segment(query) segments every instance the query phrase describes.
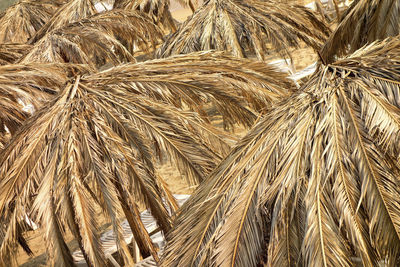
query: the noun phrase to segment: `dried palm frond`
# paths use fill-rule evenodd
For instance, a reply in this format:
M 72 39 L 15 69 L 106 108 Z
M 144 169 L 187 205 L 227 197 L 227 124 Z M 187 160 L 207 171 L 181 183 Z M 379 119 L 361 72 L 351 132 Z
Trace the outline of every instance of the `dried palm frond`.
M 49 20 L 59 4 L 60 1 L 54 1 L 40 0 L 36 1 L 32 0 L 24 0 L 18 2 L 7 9 L 0 15 L 0 43 L 25 43 Z
M 166 4 L 170 6 L 170 0 L 144 0 L 146 1 L 140 0 L 115 0 L 114 3 L 114 8 L 120 8 L 131 7 L 135 6 L 139 7 L 146 12 L 148 12 L 145 10 L 155 10 L 154 7 L 158 7 Z M 199 4 L 198 3 L 198 0 L 177 0 L 177 1 L 181 6 L 185 7 L 189 7 L 192 11 L 193 13 L 195 10 L 195 5 Z
M 237 57 L 247 57 L 255 55 L 262 61 L 269 52 L 274 51 L 290 56 L 289 47 L 298 47 L 300 40 L 315 49 L 319 49 L 327 37 L 329 30 L 324 23 L 319 20 L 312 11 L 304 7 L 269 1 L 245 0 L 208 0 L 193 14 L 191 18 L 184 22 L 175 33 L 171 34 L 157 52 L 158 57 L 167 57 L 172 55 L 212 49 L 219 50 L 227 50 Z
M 146 16 L 133 11 L 114 10 L 97 14 L 91 17 L 68 25 L 62 28 L 50 32 L 37 42 L 33 48 L 21 61 L 22 63 L 35 62 L 62 62 L 84 64 L 100 67 L 108 62 L 115 65 L 124 62 L 135 61 L 133 54 L 139 51 L 149 51 L 155 47 L 157 42 L 162 38 L 162 34 L 158 27 L 152 23 L 150 19 Z
M 170 0 L 123 0 L 119 1 L 117 0 L 114 4 L 114 9 L 118 9 L 133 10 L 142 12 L 148 14 L 152 19 L 155 24 L 163 28 L 164 31 L 169 32 L 176 32 L 176 26 L 169 9 L 170 4 Z
M 192 141 L 212 148 L 213 154 L 220 158 L 228 152 L 227 147 L 218 136 L 223 136 L 228 140 L 229 138 L 221 133 L 203 126 L 200 121 L 211 121 L 213 114 L 208 114 L 207 104 L 211 102 L 222 117 L 227 127 L 232 126 L 237 123 L 250 127 L 257 117 L 247 106 L 260 109 L 267 106 L 283 97 L 287 97 L 292 92 L 293 84 L 284 74 L 265 64 L 248 60 L 238 59 L 220 53 L 206 52 L 200 52 L 177 56 L 165 59 L 154 60 L 135 64 L 124 64 L 105 71 L 93 74 L 86 79 L 94 86 L 101 88 L 108 86 L 124 89 L 136 94 L 146 96 L 159 102 L 171 106 L 170 113 L 180 112 L 195 112 L 200 117 L 187 121 L 193 124 L 187 130 L 193 135 L 202 135 L 201 139 Z M 173 142 L 164 141 L 164 146 L 157 146 L 156 151 L 165 148 L 171 159 L 175 160 L 175 164 L 188 180 L 188 184 L 195 185 L 202 181 L 204 174 L 209 172 L 212 168 L 201 168 L 201 164 L 196 162 L 201 159 L 189 155 L 185 156 L 173 146 Z
M 0 155 L 0 217 L 6 227 L 0 229 L 0 261 L 14 258 L 14 251 L 17 234 L 18 218 L 27 214 L 43 228 L 52 265 L 61 266 L 71 266 L 72 258 L 65 243 L 64 232 L 68 227 L 76 238 L 87 262 L 94 266 L 105 266 L 104 257 L 97 233 L 97 217 L 93 212 L 96 205 L 101 207 L 104 215 L 110 219 L 126 264 L 131 267 L 130 256 L 122 237 L 119 220 L 122 214 L 126 216 L 143 255 L 157 256 L 147 233 L 140 224 L 137 203 L 143 203 L 148 207 L 165 233 L 170 229 L 170 219 L 162 203 L 162 197 L 168 198 L 154 167 L 155 160 L 167 154 L 190 183 L 195 183 L 202 180 L 203 175 L 209 173 L 228 150 L 232 139 L 206 122 L 207 114 L 199 114 L 202 109 L 194 106 L 208 103 L 209 99 L 213 100 L 220 110 L 230 110 L 233 116 L 247 116 L 246 120 L 254 120 L 254 115 L 241 105 L 243 99 L 239 95 L 247 91 L 249 95 L 256 91 L 250 84 L 261 91 L 254 99 L 261 99 L 261 95 L 271 91 L 271 99 L 275 99 L 275 86 L 288 84 L 279 73 L 261 63 L 244 60 L 233 60 L 220 54 L 198 53 L 161 60 L 156 60 L 143 63 L 122 65 L 105 71 L 78 78 L 72 83 L 65 86 L 58 96 L 34 114 L 15 135 Z
M 300 90 L 270 109 L 262 120 L 239 143 L 212 174 L 185 204 L 176 222 L 174 230 L 170 232 L 163 262 L 165 266 L 254 266 L 263 261 L 268 266 L 354 266 L 360 257 L 364 266 L 398 266 L 400 247 L 400 160 L 400 103 L 399 99 L 400 79 L 400 40 L 396 38 L 373 44 L 358 51 L 347 58 L 321 68 Z
M 13 44 L 9 43 L 7 44 L 0 44 L 0 65 L 6 65 L 12 63 L 16 61 L 29 51 L 32 47 L 32 46 L 25 44 Z
M 244 109 L 225 106 L 227 104 L 236 102 L 229 97 L 233 95 L 240 96 L 242 100 L 253 109 L 260 112 L 283 97 L 287 97 L 296 89 L 292 81 L 288 79 L 285 73 L 277 71 L 269 65 L 245 59 L 238 59 L 225 52 L 215 52 L 207 51 L 174 56 L 169 58 L 147 61 L 142 63 L 117 66 L 111 71 L 98 73 L 99 79 L 121 83 L 146 81 L 157 87 L 137 87 L 138 91 L 145 94 L 150 94 L 158 99 L 179 107 L 186 106 L 196 110 L 200 114 L 205 115 L 206 110 L 200 110 L 204 108 L 198 104 L 204 101 L 213 101 L 220 112 L 224 117 L 228 126 L 238 122 L 246 126 L 252 126 L 254 116 Z M 170 82 L 170 87 L 164 84 L 166 78 Z M 199 90 L 202 92 L 199 96 Z M 183 99 L 184 106 L 181 102 Z M 93 77 L 97 77 L 96 73 Z
M 341 17 L 342 17 L 341 13 L 341 9 L 345 9 L 347 8 L 346 4 L 347 0 L 332 0 L 324 1 L 324 3 L 321 2 L 321 0 L 315 0 L 315 6 L 317 10 L 321 15 L 323 18 L 329 22 L 333 22 L 336 18 L 336 22 L 340 23 Z M 341 3 L 343 6 L 342 8 L 340 5 Z
M 97 12 L 94 6 L 93 0 L 70 0 L 57 10 L 55 13 L 40 30 L 38 30 L 34 36 L 30 39 L 29 43 L 33 44 L 42 38 L 48 33 L 53 30 L 59 29 L 67 25 L 90 17 L 96 14 Z
M 396 36 L 400 34 L 400 0 L 355 0 L 342 17 L 341 22 L 327 41 L 321 51 L 321 55 L 326 63 L 330 63 L 334 61 L 337 56 L 343 56 L 353 52 L 363 46 L 376 40 L 381 40 L 391 36 Z
M 22 123 L 30 114 L 29 110 L 24 109 L 31 105 L 31 109 L 37 109 L 42 103 L 51 98 L 51 95 L 55 95 L 58 90 L 69 78 L 77 73 L 81 73 L 86 71 L 85 66 L 74 66 L 66 64 L 32 64 L 18 65 L 8 65 L 0 66 L 0 150 L 12 134 L 16 134 L 15 133 Z

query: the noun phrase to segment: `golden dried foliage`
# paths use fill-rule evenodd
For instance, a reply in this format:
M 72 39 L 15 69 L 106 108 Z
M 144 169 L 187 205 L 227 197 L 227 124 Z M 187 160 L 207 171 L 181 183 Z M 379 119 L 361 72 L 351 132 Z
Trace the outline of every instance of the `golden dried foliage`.
M 154 166 L 166 154 L 191 184 L 199 183 L 227 153 L 234 139 L 218 130 L 208 123 L 211 117 L 202 106 L 212 102 L 227 121 L 249 124 L 254 121 L 256 115 L 245 106 L 244 97 L 251 99 L 257 107 L 262 100 L 266 104 L 277 99 L 281 85 L 291 88 L 291 83 L 280 73 L 262 63 L 236 59 L 219 53 L 197 53 L 172 58 L 118 66 L 102 72 L 79 76 L 62 88 L 57 96 L 37 111 L 15 134 L 0 155 L 0 212 L 1 216 L 0 241 L 0 258 L 4 264 L 13 264 L 20 219 L 28 214 L 43 230 L 49 254 L 50 264 L 58 266 L 71 266 L 73 262 L 71 254 L 65 243 L 65 229 L 69 229 L 75 237 L 87 261 L 93 266 L 104 266 L 105 261 L 98 234 L 98 217 L 93 210 L 95 206 L 101 208 L 104 215 L 110 220 L 126 264 L 133 263 L 122 235 L 119 217 L 126 216 L 144 257 L 150 254 L 157 258 L 156 252 L 151 243 L 147 232 L 140 227 L 137 205 L 143 204 L 150 209 L 161 229 L 166 233 L 170 230 L 171 220 L 161 199 L 170 196 Z M 257 87 L 261 91 L 252 95 Z M 283 89 L 282 97 L 289 93 Z
M 301 40 L 315 49 L 320 48 L 330 32 L 326 25 L 310 10 L 304 7 L 282 3 L 278 3 L 268 0 L 264 1 L 252 0 L 248 1 L 240 0 L 207 0 L 188 20 L 181 24 L 178 30 L 169 36 L 157 52 L 159 57 L 167 57 L 171 55 L 214 49 L 223 51 L 227 50 L 237 57 L 246 57 L 255 56 L 262 61 L 268 53 L 277 52 L 287 56 L 291 47 L 298 47 Z
M 52 95 L 55 95 L 59 87 L 63 85 L 69 78 L 77 73 L 81 73 L 86 71 L 85 66 L 73 66 L 66 64 L 43 64 L 39 65 L 35 64 L 15 64 L 0 66 L 0 150 L 11 136 L 15 134 L 17 130 L 30 115 L 29 111 L 24 109 L 24 106 L 32 105 L 32 109 L 38 109 L 45 101 L 50 99 Z
M 176 31 L 176 27 L 175 22 L 169 10 L 170 2 L 169 0 L 116 0 L 114 4 L 114 8 L 117 9 L 133 10 L 145 13 L 151 17 L 154 23 L 160 26 L 167 33 Z
M 30 38 L 34 36 L 37 31 L 49 20 L 57 8 L 64 1 L 37 0 L 39 1 L 29 0 L 21 0 L 4 11 L 0 15 L 0 43 L 26 43 Z
M 391 36 L 396 36 L 400 34 L 400 0 L 354 0 L 350 7 L 348 9 L 343 15 L 340 23 L 333 33 L 329 38 L 321 51 L 321 55 L 326 63 L 332 63 L 337 57 L 344 56 L 355 51 L 363 46 L 376 40 L 381 40 Z
M 400 41 L 398 37 L 374 43 L 357 51 L 352 55 L 320 68 L 300 90 L 271 108 L 264 117 L 238 144 L 185 204 L 168 239 L 162 266 L 256 266 L 263 261 L 268 266 L 354 266 L 359 258 L 364 266 L 397 266 L 399 262 L 400 240 L 400 166 L 399 162 L 400 142 L 400 103 L 399 99 L 400 79 Z
M 30 44 L 34 44 L 42 38 L 48 33 L 53 30 L 59 29 L 68 25 L 69 24 L 91 17 L 97 13 L 92 0 L 70 0 L 60 7 L 55 13 L 35 34 L 29 41 Z
M 32 46 L 27 44 L 19 44 L 8 43 L 4 44 L 0 44 L 0 65 L 5 65 L 14 63 L 25 54 L 32 48 Z
M 139 51 L 149 52 L 154 49 L 156 45 L 162 37 L 162 33 L 158 27 L 152 23 L 148 16 L 134 11 L 114 10 L 98 14 L 86 19 L 67 25 L 62 28 L 54 30 L 48 33 L 34 45 L 33 49 L 28 54 L 22 58 L 21 62 L 62 62 L 82 64 L 87 64 L 93 67 L 100 67 L 107 63 L 115 65 L 124 62 L 128 62 L 135 61 L 134 54 Z

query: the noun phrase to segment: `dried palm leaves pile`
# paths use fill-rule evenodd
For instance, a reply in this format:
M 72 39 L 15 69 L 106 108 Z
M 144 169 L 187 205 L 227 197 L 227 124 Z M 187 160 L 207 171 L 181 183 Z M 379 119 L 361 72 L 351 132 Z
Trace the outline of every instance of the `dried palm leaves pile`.
M 290 1 L 254 0 L 207 0 L 201 4 L 191 0 L 179 1 L 194 13 L 178 27 L 171 14 L 169 0 L 115 0 L 113 10 L 98 13 L 92 0 L 20 0 L 0 14 L 0 266 L 17 266 L 19 246 L 29 254 L 33 251 L 26 237 L 27 225 L 24 221 L 28 217 L 37 224 L 45 239 L 49 265 L 54 266 L 74 266 L 75 262 L 67 242 L 71 237 L 76 240 L 88 266 L 106 266 L 108 260 L 100 239 L 104 217 L 114 233 L 120 259 L 127 266 L 135 265 L 135 260 L 124 237 L 121 222 L 126 218 L 143 258 L 150 256 L 162 266 L 336 266 L 397 266 L 400 262 L 400 164 L 400 39 L 398 31 L 400 0 L 367 1 L 355 0 L 341 17 L 339 25 L 331 31 L 313 11 Z M 315 73 L 297 85 L 287 75 L 264 62 L 269 55 L 291 57 L 298 47 L 311 47 L 320 58 Z M 190 186 L 200 186 L 180 210 L 159 167 L 165 160 L 175 167 L 183 181 Z M 140 218 L 141 208 L 149 209 L 167 240 L 167 246 L 161 256 Z M 252 128 L 240 141 L 230 130 L 239 125 Z

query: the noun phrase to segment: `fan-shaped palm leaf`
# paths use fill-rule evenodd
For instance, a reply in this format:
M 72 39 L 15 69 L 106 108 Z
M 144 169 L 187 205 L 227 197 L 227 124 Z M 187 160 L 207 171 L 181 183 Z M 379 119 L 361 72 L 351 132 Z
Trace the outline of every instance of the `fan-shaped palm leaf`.
M 32 47 L 30 45 L 24 44 L 13 44 L 9 43 L 7 44 L 0 44 L 0 65 L 6 65 L 12 63 L 16 61 L 29 51 Z
M 347 58 L 321 68 L 302 89 L 269 110 L 267 114 L 233 150 L 186 204 L 178 217 L 175 230 L 171 232 L 165 254 L 164 266 L 256 266 L 264 259 L 268 266 L 355 266 L 355 257 L 361 258 L 364 266 L 378 266 L 378 262 L 388 266 L 398 265 L 400 247 L 400 187 L 399 174 L 400 106 L 399 95 L 400 83 L 400 39 L 393 39 L 364 48 Z
M 114 9 L 136 10 L 137 11 L 143 12 L 149 15 L 152 19 L 155 24 L 160 26 L 167 32 L 176 32 L 176 26 L 169 9 L 170 4 L 170 0 L 123 0 L 121 1 L 116 1 L 114 4 Z
M 30 114 L 28 110 L 25 110 L 24 106 L 32 105 L 32 109 L 37 109 L 44 101 L 48 100 L 50 95 L 54 95 L 57 91 L 67 80 L 72 74 L 83 72 L 86 68 L 82 66 L 72 66 L 65 64 L 28 64 L 26 65 L 8 65 L 0 66 L 0 150 L 7 140 L 9 136 L 14 134 L 22 123 Z
M 192 184 L 202 180 L 203 174 L 209 173 L 228 150 L 230 138 L 206 123 L 207 114 L 195 106 L 212 100 L 222 112 L 233 118 L 241 118 L 244 123 L 254 120 L 254 114 L 241 105 L 243 99 L 240 95 L 250 95 L 256 91 L 247 84 L 252 84 L 261 91 L 254 96 L 255 101 L 270 101 L 277 98 L 278 85 L 291 85 L 279 73 L 261 63 L 242 60 L 234 60 L 229 57 L 207 53 L 199 53 L 161 60 L 156 60 L 138 64 L 127 64 L 81 78 L 66 86 L 57 97 L 37 112 L 27 121 L 2 152 L 0 158 L 0 212 L 4 227 L 0 229 L 0 259 L 12 259 L 17 235 L 18 219 L 27 214 L 39 223 L 44 230 L 47 245 L 52 263 L 58 266 L 70 266 L 73 262 L 62 235 L 67 227 L 75 236 L 86 259 L 92 266 L 105 266 L 104 258 L 97 233 L 97 219 L 93 203 L 98 203 L 106 217 L 110 218 L 126 263 L 131 264 L 129 253 L 123 240 L 118 218 L 125 214 L 144 256 L 150 254 L 158 258 L 147 233 L 140 224 L 136 203 L 143 203 L 149 208 L 164 232 L 170 229 L 170 219 L 160 198 L 168 196 L 161 185 L 154 167 L 155 157 L 166 153 Z
M 396 36 L 400 34 L 400 0 L 355 0 L 343 16 L 341 22 L 332 35 L 328 39 L 321 52 L 323 58 L 328 64 L 335 60 L 335 56 L 343 56 L 356 50 L 369 43 L 392 36 Z
M 60 3 L 60 1 L 50 1 L 42 0 L 36 1 L 28 0 L 24 0 L 18 2 L 7 9 L 0 15 L 0 43 L 26 43 L 51 17 Z
M 26 56 L 20 62 L 63 62 L 87 64 L 99 67 L 109 62 L 115 65 L 125 61 L 135 61 L 133 56 L 135 47 L 143 51 L 148 51 L 155 46 L 162 36 L 162 34 L 158 27 L 152 23 L 150 19 L 146 16 L 137 12 L 120 10 L 102 12 L 89 18 L 68 25 L 60 29 L 50 32 L 42 38 Z
M 48 33 L 53 30 L 59 29 L 67 25 L 90 17 L 96 14 L 97 12 L 95 8 L 92 0 L 70 0 L 60 7 L 44 26 L 39 29 L 30 41 L 31 44 L 35 43 Z
M 318 50 L 326 38 L 329 31 L 323 22 L 319 21 L 312 11 L 304 7 L 269 1 L 217 0 L 207 0 L 192 16 L 179 27 L 178 31 L 169 36 L 157 52 L 159 57 L 166 57 L 176 54 L 184 54 L 189 52 L 214 49 L 219 50 L 227 50 L 237 57 L 247 57 L 255 54 L 258 59 L 263 59 L 272 49 L 285 54 L 289 54 L 289 47 L 295 47 L 299 45 L 299 39 Z

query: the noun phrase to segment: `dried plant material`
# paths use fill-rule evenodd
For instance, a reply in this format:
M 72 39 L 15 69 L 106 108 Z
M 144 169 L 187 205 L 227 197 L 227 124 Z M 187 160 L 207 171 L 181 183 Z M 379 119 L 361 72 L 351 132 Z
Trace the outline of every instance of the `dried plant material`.
M 326 63 L 332 63 L 337 57 L 344 56 L 355 51 L 365 45 L 373 42 L 377 40 L 381 40 L 391 36 L 396 36 L 400 34 L 400 0 L 355 0 L 343 15 L 340 23 L 333 33 L 329 38 L 321 51 L 321 55 Z
M 120 8 L 131 7 L 135 6 L 140 7 L 140 9 L 146 12 L 153 10 L 153 14 L 158 12 L 154 12 L 154 8 L 162 6 L 166 4 L 168 5 L 170 4 L 170 0 L 115 0 L 114 3 L 114 8 Z M 192 11 L 193 13 L 195 10 L 195 6 L 199 4 L 197 0 L 177 0 L 178 3 L 183 7 L 189 7 Z
M 15 134 L 22 123 L 32 114 L 25 108 L 31 106 L 31 109 L 37 109 L 46 101 L 56 94 L 59 88 L 74 74 L 86 72 L 87 68 L 83 66 L 74 66 L 66 64 L 33 64 L 17 65 L 8 65 L 0 66 L 0 150 L 11 136 Z
M 100 67 L 107 63 L 116 65 L 125 62 L 135 61 L 133 54 L 139 51 L 144 52 L 148 52 L 155 48 L 156 44 L 162 38 L 162 34 L 159 28 L 151 22 L 147 16 L 137 12 L 120 10 L 115 10 L 101 13 L 88 18 L 68 25 L 60 29 L 52 31 L 45 35 L 21 61 L 22 63 L 35 62 L 63 62 L 81 64 L 87 64 L 93 67 Z
M 30 0 L 22 0 L 11 6 L 2 13 L 0 15 L 0 43 L 25 43 L 34 36 L 37 31 L 49 20 L 62 1 L 36 0 L 38 1 Z
M 93 0 L 71 0 L 68 1 L 56 11 L 54 15 L 43 25 L 30 40 L 29 43 L 33 44 L 42 38 L 48 33 L 54 30 L 62 28 L 70 24 L 90 17 L 96 14 L 97 12 L 94 6 Z
M 247 84 L 260 89 L 255 101 L 275 99 L 278 85 L 291 85 L 282 75 L 264 64 L 232 58 L 221 54 L 198 53 L 136 64 L 126 64 L 101 72 L 78 77 L 62 89 L 54 99 L 49 102 L 27 120 L 0 155 L 0 217 L 3 225 L 0 229 L 0 263 L 15 260 L 16 233 L 14 229 L 19 226 L 18 219 L 27 214 L 42 227 L 49 254 L 50 264 L 58 266 L 71 266 L 72 257 L 65 243 L 64 232 L 67 227 L 73 233 L 88 263 L 94 266 L 102 266 L 105 262 L 98 235 L 97 217 L 93 210 L 95 205 L 101 207 L 104 215 L 110 219 L 126 264 L 131 264 L 130 255 L 122 237 L 119 217 L 126 216 L 143 255 L 150 254 L 157 257 L 156 251 L 149 240 L 148 233 L 141 228 L 136 205 L 142 202 L 150 211 L 165 234 L 170 230 L 171 219 L 162 203 L 162 197 L 169 195 L 153 164 L 165 155 L 177 165 L 182 174 L 193 184 L 202 181 L 204 175 L 209 173 L 226 153 L 234 140 L 207 122 L 208 115 L 198 107 L 212 100 L 222 113 L 229 111 L 232 118 L 241 118 L 241 122 L 253 121 L 255 117 L 243 104 L 243 95 L 250 95 L 256 91 Z
M 0 44 L 0 65 L 5 65 L 9 64 L 14 63 L 19 59 L 25 54 L 29 52 L 29 51 L 32 47 L 31 45 L 23 44 L 16 44 L 9 43 L 5 44 Z
M 138 88 L 142 93 L 151 95 L 181 108 L 185 106 L 189 107 L 200 114 L 206 115 L 206 110 L 202 110 L 201 102 L 213 102 L 223 117 L 228 128 L 238 122 L 246 126 L 252 126 L 255 116 L 247 110 L 239 108 L 248 106 L 260 113 L 279 99 L 288 97 L 291 93 L 297 89 L 292 81 L 287 78 L 286 73 L 281 72 L 266 64 L 245 59 L 238 59 L 225 52 L 197 52 L 168 58 L 148 61 L 142 63 L 117 66 L 112 71 L 99 73 L 104 81 L 116 81 L 120 82 L 129 81 L 142 81 L 154 82 L 154 87 Z M 236 109 L 234 106 L 228 108 L 222 100 L 226 97 L 226 101 L 236 103 L 229 97 L 233 95 L 239 96 L 241 101 Z M 198 90 L 202 88 L 209 88 L 204 91 L 205 96 L 189 94 L 191 88 Z M 170 86 L 165 86 L 164 79 L 170 81 Z M 206 98 L 206 94 L 216 94 L 210 98 Z M 180 102 L 182 97 L 184 104 Z
M 156 53 L 160 57 L 166 57 L 177 54 L 183 54 L 196 51 L 213 50 L 229 51 L 235 56 L 241 58 L 255 56 L 262 61 L 269 52 L 278 52 L 284 55 L 290 55 L 289 47 L 298 47 L 301 40 L 315 49 L 319 49 L 329 34 L 329 29 L 312 11 L 304 7 L 269 1 L 219 0 L 207 0 L 189 19 L 182 24 L 176 32 L 170 35 Z
M 133 10 L 145 13 L 150 16 L 155 24 L 160 26 L 166 32 L 176 32 L 176 27 L 175 22 L 169 10 L 170 2 L 169 0 L 116 0 L 114 4 L 114 9 L 118 9 Z
M 322 66 L 300 90 L 271 108 L 260 122 L 245 136 L 184 205 L 178 218 L 174 229 L 169 235 L 162 266 L 255 266 L 264 261 L 265 266 L 355 266 L 357 259 L 362 261 L 363 266 L 394 266 L 398 264 L 400 248 L 400 166 L 399 162 L 400 142 L 400 102 L 398 97 L 400 86 L 400 39 L 396 38 L 372 44 L 357 51 L 353 55 L 326 66 Z

